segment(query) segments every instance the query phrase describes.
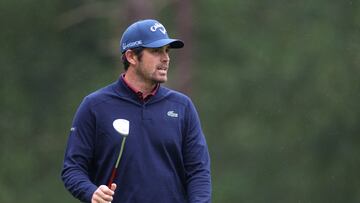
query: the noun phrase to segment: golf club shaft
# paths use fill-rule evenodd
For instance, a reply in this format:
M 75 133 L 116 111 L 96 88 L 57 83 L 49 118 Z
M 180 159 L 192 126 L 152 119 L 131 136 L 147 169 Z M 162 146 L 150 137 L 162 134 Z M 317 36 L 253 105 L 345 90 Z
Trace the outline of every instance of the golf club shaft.
M 111 188 L 111 184 L 112 184 L 116 176 L 117 169 L 122 155 L 126 139 L 126 136 L 125 138 L 124 136 L 122 141 L 120 150 L 118 158 L 114 168 L 113 168 L 111 176 L 108 183 L 108 187 Z

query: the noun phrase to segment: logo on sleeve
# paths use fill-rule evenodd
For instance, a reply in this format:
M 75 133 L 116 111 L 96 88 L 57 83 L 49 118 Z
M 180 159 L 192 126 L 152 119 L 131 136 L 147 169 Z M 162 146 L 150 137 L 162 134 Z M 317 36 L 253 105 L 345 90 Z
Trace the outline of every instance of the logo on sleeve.
M 176 118 L 178 117 L 178 113 L 177 113 L 173 111 L 168 111 L 167 114 L 167 116 L 171 117 Z

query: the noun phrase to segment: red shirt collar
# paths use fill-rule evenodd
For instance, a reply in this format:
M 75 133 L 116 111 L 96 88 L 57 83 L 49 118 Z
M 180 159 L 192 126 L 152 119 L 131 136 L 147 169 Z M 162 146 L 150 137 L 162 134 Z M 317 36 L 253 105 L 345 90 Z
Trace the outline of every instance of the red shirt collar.
M 139 90 L 135 88 L 128 83 L 125 78 L 125 74 L 124 72 L 121 76 L 121 77 L 126 85 L 138 96 L 140 100 L 144 101 L 144 102 L 149 100 L 150 98 L 150 97 L 154 96 L 159 88 L 160 85 L 158 83 L 154 88 L 149 94 L 145 94 Z

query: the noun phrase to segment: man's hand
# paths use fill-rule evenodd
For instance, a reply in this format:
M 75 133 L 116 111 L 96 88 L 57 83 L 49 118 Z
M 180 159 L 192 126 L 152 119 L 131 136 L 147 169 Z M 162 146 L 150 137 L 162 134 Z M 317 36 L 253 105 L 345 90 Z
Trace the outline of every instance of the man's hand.
M 116 188 L 116 184 L 114 183 L 112 183 L 111 186 L 111 188 L 109 188 L 105 185 L 103 185 L 99 186 L 95 192 L 93 194 L 91 201 L 91 203 L 108 203 L 112 201 L 113 199 L 114 192 Z

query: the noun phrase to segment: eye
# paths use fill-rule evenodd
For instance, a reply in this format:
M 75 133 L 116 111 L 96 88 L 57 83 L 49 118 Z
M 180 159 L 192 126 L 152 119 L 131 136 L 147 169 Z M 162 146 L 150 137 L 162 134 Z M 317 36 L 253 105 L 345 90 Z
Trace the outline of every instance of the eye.
M 153 53 L 160 53 L 161 52 L 161 48 L 152 48 L 151 51 Z
M 157 48 L 151 48 L 150 51 L 151 53 L 155 53 L 159 54 L 164 53 L 169 53 L 170 49 L 170 47 L 161 47 Z

